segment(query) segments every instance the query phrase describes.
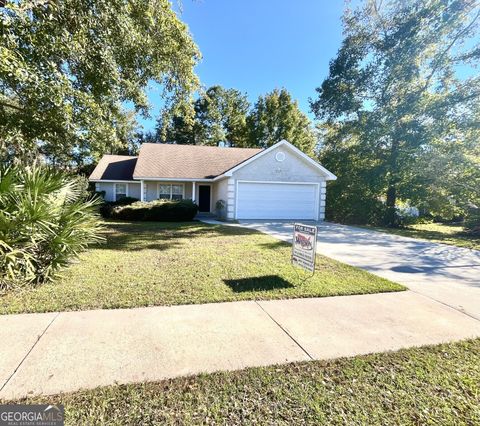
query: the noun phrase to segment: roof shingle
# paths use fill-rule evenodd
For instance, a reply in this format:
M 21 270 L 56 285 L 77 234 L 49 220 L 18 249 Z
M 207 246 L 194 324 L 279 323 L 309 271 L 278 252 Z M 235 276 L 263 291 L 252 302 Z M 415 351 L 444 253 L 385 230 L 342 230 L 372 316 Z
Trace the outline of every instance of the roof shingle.
M 137 157 L 133 156 L 111 155 L 104 155 L 101 159 L 89 178 L 91 180 L 133 180 L 133 174 L 137 161 Z
M 165 144 L 145 143 L 141 147 L 139 155 L 133 175 L 134 178 L 203 179 L 211 179 L 222 174 L 228 170 L 243 162 L 262 151 L 261 149 L 251 148 L 225 148 L 209 146 Z

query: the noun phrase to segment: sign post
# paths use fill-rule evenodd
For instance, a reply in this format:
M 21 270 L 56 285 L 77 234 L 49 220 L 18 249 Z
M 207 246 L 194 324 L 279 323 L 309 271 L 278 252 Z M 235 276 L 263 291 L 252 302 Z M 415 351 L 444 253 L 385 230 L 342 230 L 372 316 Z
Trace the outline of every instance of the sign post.
M 294 223 L 294 229 L 292 247 L 292 258 L 291 256 L 292 265 L 302 268 L 313 273 L 315 272 L 315 263 L 317 235 L 317 227 L 315 226 Z

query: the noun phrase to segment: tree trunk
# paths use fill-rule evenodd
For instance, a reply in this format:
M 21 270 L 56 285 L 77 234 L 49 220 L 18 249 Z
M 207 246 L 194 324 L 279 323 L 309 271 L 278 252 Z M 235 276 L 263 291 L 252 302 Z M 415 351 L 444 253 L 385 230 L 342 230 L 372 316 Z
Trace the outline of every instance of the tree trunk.
M 398 155 L 399 143 L 397 140 L 393 140 L 391 148 L 389 169 L 388 186 L 386 196 L 386 205 L 385 224 L 390 227 L 394 227 L 397 226 L 396 209 L 397 194 L 398 172 Z
M 395 183 L 391 180 L 388 187 L 386 197 L 386 207 L 387 205 L 385 220 L 385 225 L 392 227 L 396 226 L 396 208 L 395 210 L 397 194 L 396 193 L 396 188 Z

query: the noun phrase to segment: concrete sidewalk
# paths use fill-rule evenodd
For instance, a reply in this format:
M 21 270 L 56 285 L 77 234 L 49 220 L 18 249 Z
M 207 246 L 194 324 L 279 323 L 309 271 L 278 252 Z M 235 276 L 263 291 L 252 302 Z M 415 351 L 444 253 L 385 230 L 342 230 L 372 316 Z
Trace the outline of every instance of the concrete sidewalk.
M 421 295 L 408 291 L 399 293 L 256 302 L 252 301 L 196 305 L 0 316 L 0 398 L 9 399 L 38 394 L 50 394 L 119 383 L 150 381 L 203 372 L 241 369 L 247 367 L 355 355 L 480 336 L 480 321 Z

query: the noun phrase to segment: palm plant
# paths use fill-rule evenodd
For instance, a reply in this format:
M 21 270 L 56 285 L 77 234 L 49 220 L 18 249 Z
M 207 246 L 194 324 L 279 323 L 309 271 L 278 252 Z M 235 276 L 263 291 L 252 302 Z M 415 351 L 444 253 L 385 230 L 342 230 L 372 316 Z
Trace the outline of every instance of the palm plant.
M 28 167 L 18 165 L 0 167 L 0 290 L 5 290 L 17 285 L 28 283 L 34 285 L 53 280 L 61 268 L 67 265 L 83 250 L 89 245 L 102 240 L 97 212 L 98 199 L 85 197 L 84 184 L 81 180 L 44 165 L 34 164 Z

